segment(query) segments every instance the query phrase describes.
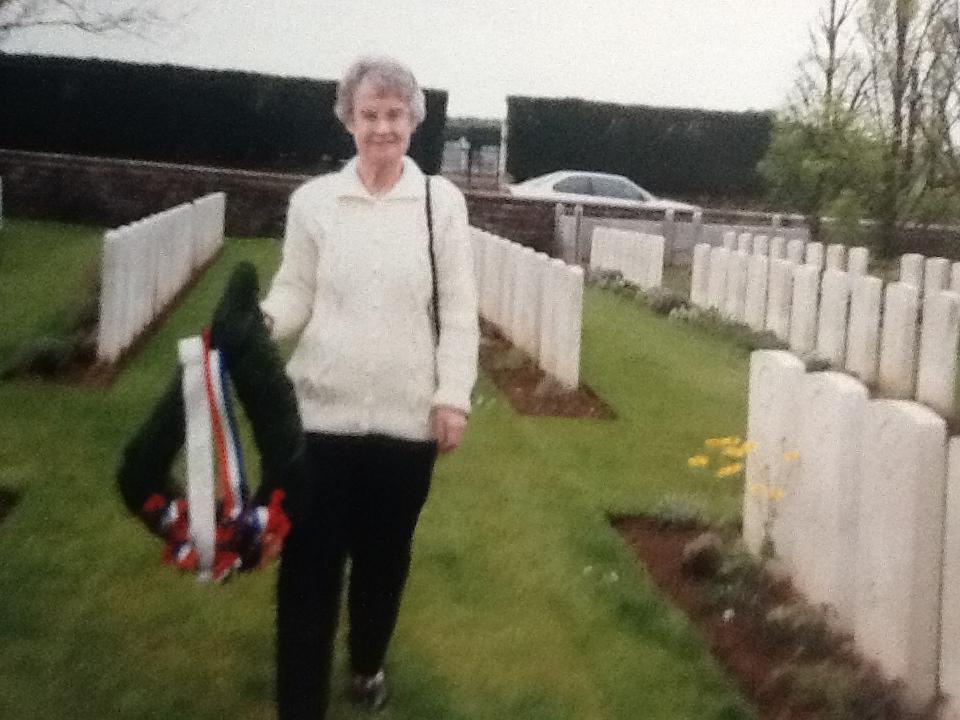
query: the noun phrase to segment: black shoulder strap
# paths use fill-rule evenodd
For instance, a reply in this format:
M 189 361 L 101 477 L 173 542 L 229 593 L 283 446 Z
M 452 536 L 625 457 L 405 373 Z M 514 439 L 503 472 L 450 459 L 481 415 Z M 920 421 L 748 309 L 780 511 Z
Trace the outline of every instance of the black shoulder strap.
M 440 329 L 439 306 L 439 297 L 434 242 L 433 219 L 432 213 L 431 190 L 430 176 L 426 174 L 425 178 L 426 200 L 426 215 L 429 239 L 429 253 L 432 281 L 432 312 L 435 338 L 435 342 L 439 345 Z

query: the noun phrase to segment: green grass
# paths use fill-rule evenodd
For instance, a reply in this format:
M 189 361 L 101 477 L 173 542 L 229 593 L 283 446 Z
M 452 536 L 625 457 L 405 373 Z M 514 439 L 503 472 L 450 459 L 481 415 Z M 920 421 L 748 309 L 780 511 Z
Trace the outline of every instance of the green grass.
M 384 720 L 634 720 L 731 720 L 753 717 L 683 615 L 666 603 L 607 522 L 607 513 L 642 512 L 667 494 L 693 496 L 720 522 L 737 516 L 738 485 L 689 475 L 684 460 L 709 436 L 743 431 L 747 356 L 731 344 L 661 318 L 612 293 L 589 289 L 585 300 L 582 376 L 619 414 L 616 421 L 583 421 L 519 417 L 485 377 L 478 382 L 476 407 L 463 449 L 440 462 L 418 532 L 413 569 L 389 663 L 395 693 Z M 30 382 L 0 383 L 0 486 L 21 491 L 21 501 L 0 529 L 0 719 L 97 719 L 106 717 L 263 720 L 272 717 L 273 569 L 241 577 L 223 587 L 203 587 L 159 564 L 160 546 L 124 511 L 114 488 L 114 472 L 122 446 L 162 392 L 175 363 L 175 340 L 203 326 L 234 262 L 251 259 L 268 279 L 278 260 L 277 244 L 260 240 L 230 240 L 223 255 L 109 391 Z M 25 328 L 43 328 L 69 304 L 69 293 L 25 283 L 17 297 Z M 48 231 L 64 235 L 71 250 L 93 231 L 11 221 L 0 233 L 0 247 L 17 247 L 17 238 Z M 339 696 L 328 717 L 355 718 Z M 9 280 L 7 263 L 0 264 L 0 293 Z M 334 686 L 344 681 L 340 656 Z
M 0 234 L 0 347 L 0 367 L 4 366 L 26 340 L 44 335 L 61 336 L 70 329 L 81 301 L 99 273 L 99 249 L 102 236 L 101 230 L 49 222 L 28 222 L 6 219 Z

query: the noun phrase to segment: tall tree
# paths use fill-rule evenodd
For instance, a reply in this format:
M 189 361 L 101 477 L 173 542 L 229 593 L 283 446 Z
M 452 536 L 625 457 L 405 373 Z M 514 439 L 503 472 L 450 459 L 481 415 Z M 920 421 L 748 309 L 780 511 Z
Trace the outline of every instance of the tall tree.
M 803 61 L 793 96 L 781 117 L 770 151 L 760 168 L 775 191 L 809 215 L 812 231 L 819 233 L 821 214 L 835 214 L 839 206 L 849 215 L 857 211 L 877 219 L 875 242 L 882 253 L 893 251 L 898 230 L 905 222 L 952 221 L 960 215 L 960 158 L 955 143 L 960 122 L 960 0 L 825 0 L 818 24 L 811 29 L 811 51 Z
M 955 0 L 869 0 L 861 19 L 861 35 L 869 62 L 868 105 L 874 129 L 884 146 L 883 169 L 876 208 L 879 224 L 878 241 L 881 251 L 893 248 L 898 227 L 907 219 L 913 216 L 941 181 L 940 169 L 946 160 L 945 151 L 954 160 L 950 141 L 938 126 L 937 114 L 954 104 L 957 67 L 946 31 L 956 22 L 957 12 Z
M 779 116 L 769 151 L 759 167 L 776 199 L 789 202 L 806 215 L 813 237 L 821 235 L 821 218 L 844 193 L 845 206 L 850 207 L 861 195 L 857 190 L 869 181 L 875 167 L 873 146 L 859 119 L 865 100 L 868 77 L 858 41 L 856 22 L 859 0 L 828 0 L 809 32 L 809 51 L 799 64 L 799 74 L 786 109 Z

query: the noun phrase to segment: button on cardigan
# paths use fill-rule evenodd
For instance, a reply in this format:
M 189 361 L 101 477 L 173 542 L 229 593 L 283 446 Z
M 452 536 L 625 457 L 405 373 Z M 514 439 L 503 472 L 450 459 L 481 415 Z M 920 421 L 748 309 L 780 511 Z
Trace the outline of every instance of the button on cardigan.
M 280 266 L 261 307 L 272 319 L 276 339 L 301 334 L 286 369 L 295 387 L 305 430 L 345 434 L 377 433 L 417 440 L 429 438 L 429 410 L 438 404 L 469 412 L 471 390 L 476 379 L 478 329 L 476 293 L 466 206 L 462 193 L 444 177 L 431 177 L 434 240 L 440 311 L 440 343 L 435 345 L 432 315 L 432 284 L 423 174 L 411 158 L 404 158 L 402 176 L 387 193 L 373 197 L 358 179 L 355 158 L 339 172 L 312 179 L 297 189 L 290 198 Z

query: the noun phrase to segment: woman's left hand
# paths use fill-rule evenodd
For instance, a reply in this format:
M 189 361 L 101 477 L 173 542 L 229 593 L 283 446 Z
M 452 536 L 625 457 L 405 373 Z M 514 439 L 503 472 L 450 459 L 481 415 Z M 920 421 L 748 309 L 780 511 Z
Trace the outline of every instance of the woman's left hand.
M 439 452 L 444 453 L 456 449 L 462 441 L 466 425 L 466 414 L 460 410 L 444 406 L 434 406 L 431 411 L 430 423 L 432 438 L 436 440 Z

